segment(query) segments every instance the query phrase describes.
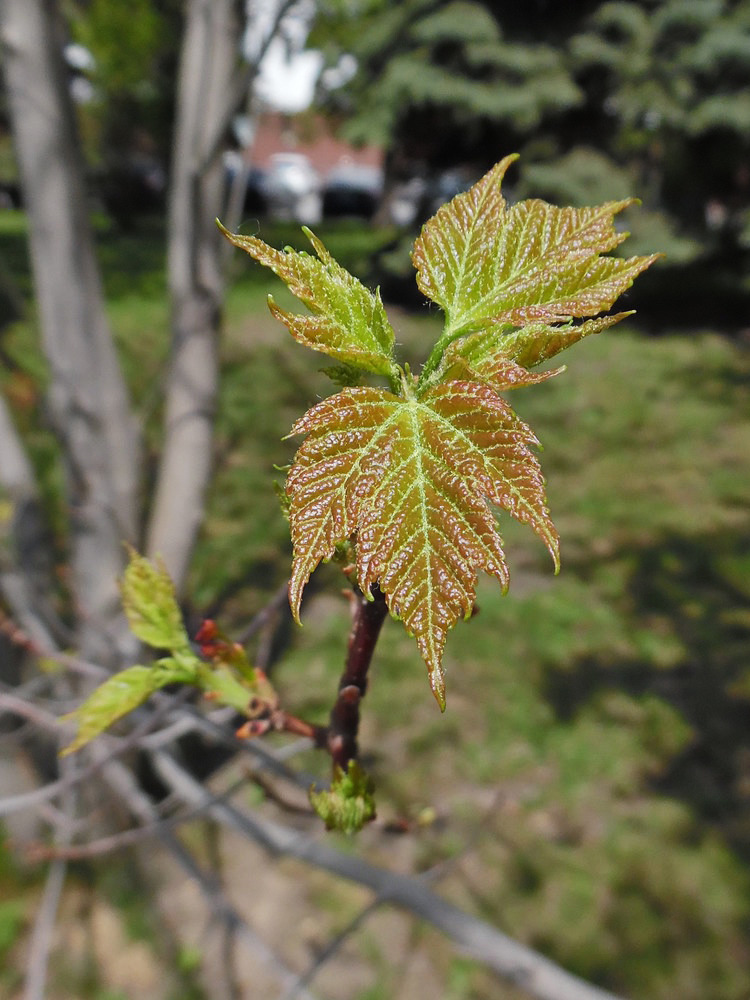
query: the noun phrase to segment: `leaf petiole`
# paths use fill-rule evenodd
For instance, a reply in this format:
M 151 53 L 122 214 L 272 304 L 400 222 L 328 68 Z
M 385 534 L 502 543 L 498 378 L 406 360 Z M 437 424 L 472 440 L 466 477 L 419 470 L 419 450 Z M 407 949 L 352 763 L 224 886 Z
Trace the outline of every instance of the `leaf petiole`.
M 463 328 L 453 331 L 448 324 L 434 346 L 421 371 L 416 392 L 421 393 L 427 386 L 431 380 L 434 373 L 438 370 L 444 354 L 450 344 L 461 337 L 475 331 L 469 328 Z

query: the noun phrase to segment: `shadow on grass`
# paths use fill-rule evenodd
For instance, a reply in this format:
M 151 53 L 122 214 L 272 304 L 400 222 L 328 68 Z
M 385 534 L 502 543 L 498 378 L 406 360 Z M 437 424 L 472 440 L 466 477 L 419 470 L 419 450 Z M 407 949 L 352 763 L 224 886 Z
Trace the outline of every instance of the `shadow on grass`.
M 730 532 L 697 538 L 673 535 L 639 553 L 626 595 L 634 627 L 668 628 L 684 649 L 678 663 L 666 669 L 642 660 L 605 661 L 594 656 L 578 661 L 572 669 L 548 669 L 545 680 L 545 694 L 561 719 L 570 719 L 599 692 L 609 689 L 623 690 L 632 695 L 654 694 L 678 709 L 693 729 L 693 739 L 654 779 L 655 790 L 686 802 L 700 819 L 719 828 L 745 862 L 750 862 L 750 538 L 746 533 Z

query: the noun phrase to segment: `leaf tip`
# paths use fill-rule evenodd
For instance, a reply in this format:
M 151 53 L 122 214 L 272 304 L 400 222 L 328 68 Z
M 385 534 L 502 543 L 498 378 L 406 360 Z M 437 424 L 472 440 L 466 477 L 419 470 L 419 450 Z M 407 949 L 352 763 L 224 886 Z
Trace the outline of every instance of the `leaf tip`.
M 446 708 L 446 694 L 445 675 L 441 664 L 439 664 L 429 666 L 429 679 L 432 692 L 442 713 L 444 713 Z
M 432 685 L 433 694 L 440 709 L 441 713 L 445 713 L 446 707 L 445 687 L 443 683 L 440 687 Z
M 294 576 L 290 579 L 288 590 L 288 599 L 291 613 L 294 621 L 297 626 L 302 627 L 301 617 L 300 615 L 302 594 L 305 583 L 296 580 Z

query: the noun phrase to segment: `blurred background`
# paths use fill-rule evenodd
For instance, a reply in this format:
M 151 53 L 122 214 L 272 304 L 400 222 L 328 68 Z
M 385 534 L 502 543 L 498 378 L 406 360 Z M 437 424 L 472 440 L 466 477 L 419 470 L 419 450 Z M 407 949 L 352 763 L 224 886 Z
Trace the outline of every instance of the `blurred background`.
M 259 621 L 249 647 L 297 714 L 324 723 L 343 661 L 349 614 L 334 567 L 317 571 L 301 631 L 291 627 L 280 593 L 290 568 L 288 529 L 273 486 L 295 445 L 281 439 L 297 415 L 330 389 L 318 357 L 300 349 L 266 310 L 267 293 L 288 302 L 274 276 L 218 242 L 212 219 L 278 246 L 307 247 L 299 226 L 310 225 L 338 260 L 367 284 L 380 286 L 405 360 L 418 370 L 441 326 L 415 285 L 409 250 L 422 222 L 510 151 L 522 155 L 505 180 L 505 196 L 581 205 L 634 195 L 642 202 L 624 213 L 625 254 L 665 253 L 621 301 L 636 316 L 569 351 L 565 375 L 514 395 L 513 406 L 540 436 L 551 511 L 563 540 L 563 570 L 557 579 L 532 534 L 503 520 L 512 580 L 509 596 L 481 583 L 477 616 L 451 633 L 447 644 L 448 710 L 437 713 L 414 643 L 387 621 L 364 708 L 361 746 L 378 790 L 379 820 L 352 844 L 322 833 L 302 794 L 280 793 L 233 753 L 183 746 L 183 757 L 211 789 L 237 781 L 243 807 L 409 876 L 427 873 L 441 895 L 594 983 L 638 1000 L 749 1000 L 750 988 L 750 4 L 747 0 L 530 0 L 520 5 L 453 0 L 249 0 L 248 5 L 219 0 L 67 0 L 42 5 L 59 68 L 48 90 L 61 121 L 71 107 L 72 175 L 82 179 L 75 247 L 92 244 L 94 283 L 57 282 L 102 300 L 102 336 L 113 344 L 122 379 L 111 388 L 87 346 L 64 377 L 73 402 L 100 384 L 105 406 L 119 398 L 138 429 L 128 510 L 99 547 L 102 576 L 115 580 L 124 536 L 147 550 L 165 552 L 190 623 L 212 616 L 233 636 Z M 113 612 L 85 591 L 92 576 L 80 523 L 99 494 L 79 490 L 74 440 L 59 404 L 62 363 L 44 282 L 59 265 L 42 257 L 64 213 L 23 132 L 14 51 L 32 52 L 38 36 L 14 34 L 16 0 L 3 0 L 4 87 L 0 105 L 0 569 L 1 642 L 0 796 L 26 795 L 60 774 L 37 720 L 13 708 L 12 695 L 42 708 L 71 707 L 77 689 L 40 667 L 40 650 L 70 649 L 110 669 L 128 660 Z M 49 945 L 46 993 L 25 993 L 35 920 L 49 886 L 46 866 L 29 862 L 27 850 L 63 827 L 48 811 L 8 810 L 0 850 L 0 994 L 9 998 L 183 1000 L 288 996 L 263 949 L 231 948 L 210 903 L 162 844 L 69 864 Z M 179 835 L 266 945 L 320 997 L 347 1000 L 519 1000 L 528 994 L 503 982 L 413 916 L 369 903 L 365 890 L 287 858 L 271 863 L 256 843 L 183 816 Z M 195 364 L 205 441 L 176 442 L 180 361 L 185 343 L 207 344 Z M 211 306 L 191 341 L 181 308 L 192 297 Z M 324 779 L 327 763 L 302 747 L 293 759 L 298 772 Z M 173 551 L 158 518 L 164 496 L 170 525 L 196 520 Z M 161 808 L 166 794 L 137 761 L 132 772 Z M 195 485 L 200 518 L 180 512 L 179 499 Z M 189 486 L 170 480 L 170 449 Z M 71 840 L 94 836 L 80 817 Z M 228 18 L 210 34 L 219 7 Z

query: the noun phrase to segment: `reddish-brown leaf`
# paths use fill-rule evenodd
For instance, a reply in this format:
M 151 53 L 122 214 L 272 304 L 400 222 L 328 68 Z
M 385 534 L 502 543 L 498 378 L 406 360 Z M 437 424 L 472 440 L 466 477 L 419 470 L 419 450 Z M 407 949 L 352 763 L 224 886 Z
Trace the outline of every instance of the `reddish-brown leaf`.
M 332 555 L 337 543 L 356 538 L 358 584 L 366 592 L 377 581 L 391 608 L 415 637 L 429 670 L 431 685 L 441 708 L 445 703 L 445 685 L 441 659 L 447 631 L 473 608 L 477 571 L 484 570 L 507 588 L 508 570 L 491 505 L 506 509 L 517 519 L 527 523 L 541 536 L 558 564 L 558 536 L 546 510 L 543 479 L 532 447 L 538 443 L 532 432 L 493 389 L 477 382 L 452 381 L 435 386 L 419 398 L 410 390 L 403 398 L 378 388 L 349 388 L 315 406 L 294 425 L 293 432 L 308 434 L 298 452 L 287 481 L 294 555 L 290 594 L 293 611 L 298 616 L 302 590 L 316 564 Z

